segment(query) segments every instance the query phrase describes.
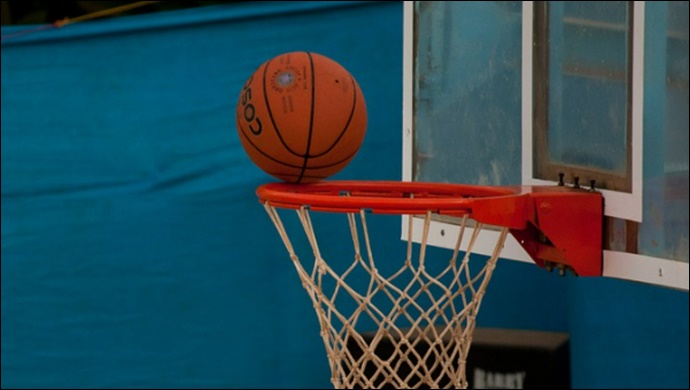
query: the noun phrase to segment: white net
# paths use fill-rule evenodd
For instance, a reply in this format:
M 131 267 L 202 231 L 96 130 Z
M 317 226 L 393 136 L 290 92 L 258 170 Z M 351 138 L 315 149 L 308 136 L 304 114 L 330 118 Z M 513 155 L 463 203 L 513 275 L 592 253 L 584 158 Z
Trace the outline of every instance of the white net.
M 276 227 L 296 268 L 303 285 L 314 304 L 332 373 L 331 380 L 335 388 L 466 388 L 465 363 L 471 345 L 476 315 L 508 232 L 508 228 L 501 228 L 493 254 L 477 263 L 476 256 L 471 256 L 473 247 L 482 229 L 481 223 L 467 229 L 467 216 L 462 219 L 455 249 L 450 256 L 440 259 L 427 259 L 427 240 L 432 216 L 431 212 L 419 217 L 424 219 L 422 238 L 418 245 L 408 239 L 406 259 L 385 259 L 386 264 L 396 263 L 396 269 L 383 273 L 375 263 L 365 211 L 346 214 L 355 256 L 344 265 L 339 261 L 330 264 L 321 254 L 310 211 L 305 207 L 295 210 L 313 253 L 298 257 L 277 209 L 266 202 L 264 206 Z M 409 218 L 408 237 L 412 237 L 413 218 Z

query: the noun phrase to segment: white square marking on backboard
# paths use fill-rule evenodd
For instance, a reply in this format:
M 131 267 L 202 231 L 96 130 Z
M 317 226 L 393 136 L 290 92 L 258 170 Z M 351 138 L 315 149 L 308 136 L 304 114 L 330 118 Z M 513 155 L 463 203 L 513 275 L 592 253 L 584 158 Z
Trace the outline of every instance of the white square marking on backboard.
M 644 67 L 644 1 L 639 1 L 634 3 L 633 41 L 632 92 L 632 193 L 604 190 L 599 190 L 604 196 L 606 204 L 605 215 L 638 222 L 642 222 L 642 166 L 643 158 L 642 153 Z M 533 176 L 533 119 L 531 114 L 533 109 L 532 101 L 533 71 L 532 53 L 533 31 L 533 1 L 523 1 L 522 44 L 522 182 L 526 185 L 554 185 L 558 182 L 539 179 Z

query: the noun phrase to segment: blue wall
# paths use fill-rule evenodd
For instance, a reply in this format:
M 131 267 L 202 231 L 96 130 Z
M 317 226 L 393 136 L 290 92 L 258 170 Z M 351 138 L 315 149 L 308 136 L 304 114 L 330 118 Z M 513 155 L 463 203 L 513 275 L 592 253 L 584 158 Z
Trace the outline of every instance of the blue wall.
M 369 131 L 357 158 L 333 179 L 397 179 L 401 178 L 402 2 L 243 2 L 237 4 L 77 24 L 8 41 L 2 43 L 2 387 L 84 387 L 330 388 L 328 365 L 313 310 L 271 222 L 253 194 L 257 185 L 274 180 L 250 163 L 240 145 L 234 125 L 234 106 L 245 78 L 265 60 L 285 51 L 308 50 L 322 53 L 342 63 L 359 81 L 368 102 Z M 574 387 L 688 387 L 688 294 L 626 282 L 597 279 L 560 279 L 526 263 L 500 262 L 479 315 L 479 326 L 566 331 L 572 335 Z M 376 227 L 373 240 L 383 251 L 401 251 L 398 219 Z M 3 36 L 18 28 L 2 28 Z

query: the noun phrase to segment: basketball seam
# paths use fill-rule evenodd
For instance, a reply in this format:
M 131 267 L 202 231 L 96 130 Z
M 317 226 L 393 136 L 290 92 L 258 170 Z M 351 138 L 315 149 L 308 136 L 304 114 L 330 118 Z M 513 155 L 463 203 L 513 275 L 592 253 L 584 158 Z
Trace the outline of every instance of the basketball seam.
M 251 137 L 247 135 L 246 131 L 242 125 L 238 120 L 237 124 L 241 131 L 242 136 L 244 137 L 255 150 L 265 157 L 276 163 L 289 167 L 298 169 L 302 169 L 303 165 L 296 165 L 285 162 L 277 159 L 271 156 L 258 147 L 255 143 L 252 142 Z M 323 169 L 338 165 L 352 158 L 357 152 L 357 150 L 339 161 L 324 165 L 314 166 L 310 166 L 306 167 L 307 170 L 318 169 Z
M 300 174 L 296 181 L 298 183 L 302 180 L 309 158 L 309 152 L 310 150 L 313 132 L 314 119 L 315 87 L 315 82 L 314 65 L 312 56 L 310 52 L 306 52 L 309 60 L 311 77 L 311 94 L 310 117 L 309 130 L 307 140 L 307 142 L 304 159 L 301 173 Z
M 262 79 L 262 87 L 264 94 L 264 100 L 266 109 L 274 130 L 278 137 L 280 141 L 287 151 L 296 156 L 301 157 L 303 156 L 291 149 L 283 138 L 273 116 L 270 103 L 268 97 L 266 86 L 266 76 L 269 66 L 274 59 L 270 59 L 265 65 L 263 74 Z
M 326 154 L 332 150 L 340 141 L 345 134 L 350 128 L 351 123 L 355 113 L 358 101 L 357 100 L 357 86 L 354 79 L 350 74 L 350 79 L 352 83 L 353 87 L 353 99 L 352 108 L 350 114 L 346 123 L 339 135 L 331 145 L 330 147 L 329 147 L 321 153 L 309 157 L 315 158 L 316 157 L 320 157 Z

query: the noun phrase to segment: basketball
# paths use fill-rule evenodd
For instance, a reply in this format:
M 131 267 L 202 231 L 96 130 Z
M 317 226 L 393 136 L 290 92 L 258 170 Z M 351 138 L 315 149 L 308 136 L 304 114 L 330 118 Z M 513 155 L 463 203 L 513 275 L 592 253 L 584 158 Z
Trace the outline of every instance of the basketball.
M 325 56 L 311 52 L 289 52 L 277 56 L 261 64 L 247 80 L 242 88 L 236 107 L 237 130 L 243 147 L 252 161 L 266 173 L 285 182 L 296 183 L 309 183 L 324 179 L 339 172 L 355 157 L 364 139 L 367 125 L 367 112 L 364 96 L 355 78 L 339 63 Z

